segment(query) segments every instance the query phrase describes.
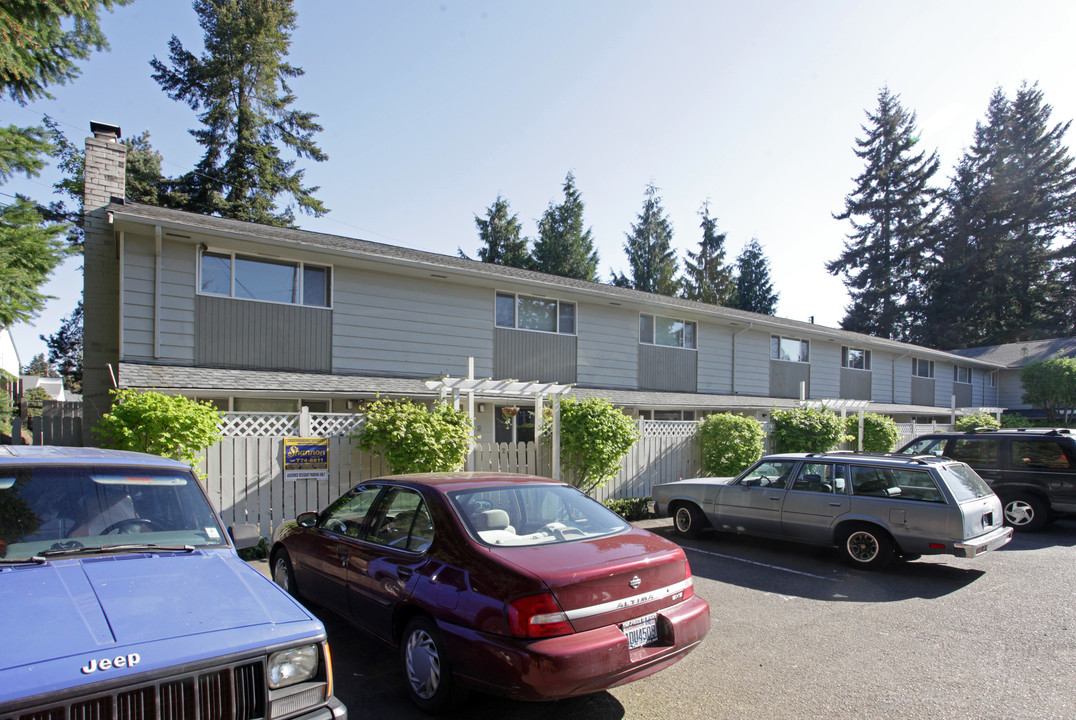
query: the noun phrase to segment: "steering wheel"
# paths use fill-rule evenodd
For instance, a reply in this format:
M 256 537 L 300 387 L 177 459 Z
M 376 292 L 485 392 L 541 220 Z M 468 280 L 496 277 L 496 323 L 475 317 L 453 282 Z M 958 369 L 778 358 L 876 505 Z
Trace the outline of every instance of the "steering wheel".
M 133 533 L 133 526 L 145 526 L 147 530 L 152 531 L 158 528 L 157 523 L 147 518 L 126 518 L 113 523 L 100 532 L 99 535 L 107 535 L 114 531 L 118 534 Z

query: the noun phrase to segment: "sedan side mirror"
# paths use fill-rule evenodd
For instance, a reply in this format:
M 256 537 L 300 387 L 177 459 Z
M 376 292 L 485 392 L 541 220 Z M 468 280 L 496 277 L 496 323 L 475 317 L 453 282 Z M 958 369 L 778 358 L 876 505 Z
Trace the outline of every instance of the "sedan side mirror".
M 317 523 L 318 517 L 318 513 L 313 511 L 307 511 L 309 512 L 304 512 L 298 515 L 296 519 L 296 524 L 300 527 L 314 527 Z

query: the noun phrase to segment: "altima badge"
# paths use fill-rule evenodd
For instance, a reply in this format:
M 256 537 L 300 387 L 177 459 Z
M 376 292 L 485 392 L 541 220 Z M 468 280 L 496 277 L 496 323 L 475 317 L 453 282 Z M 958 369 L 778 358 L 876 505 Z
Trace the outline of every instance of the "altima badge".
M 634 589 L 638 588 L 641 584 L 641 580 L 638 576 L 634 576 L 629 582 L 630 588 Z

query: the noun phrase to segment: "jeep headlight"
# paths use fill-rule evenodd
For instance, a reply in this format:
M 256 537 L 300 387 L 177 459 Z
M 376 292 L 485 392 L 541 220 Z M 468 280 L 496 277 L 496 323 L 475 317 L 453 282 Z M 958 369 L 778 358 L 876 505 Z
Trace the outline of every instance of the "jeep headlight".
M 319 654 L 318 645 L 306 645 L 276 652 L 270 655 L 268 661 L 269 688 L 276 689 L 290 686 L 313 678 L 318 674 Z

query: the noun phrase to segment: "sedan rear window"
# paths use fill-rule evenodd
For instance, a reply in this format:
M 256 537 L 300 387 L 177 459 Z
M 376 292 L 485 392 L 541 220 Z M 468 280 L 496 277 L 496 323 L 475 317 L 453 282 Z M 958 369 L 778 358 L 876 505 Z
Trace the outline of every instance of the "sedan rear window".
M 521 547 L 559 543 L 614 534 L 626 530 L 629 526 L 623 519 L 577 489 L 561 485 L 546 484 L 460 491 L 450 494 L 449 498 L 473 537 L 487 545 Z
M 992 490 L 972 468 L 963 463 L 954 463 L 938 467 L 939 472 L 953 494 L 958 503 L 989 496 L 993 494 Z

